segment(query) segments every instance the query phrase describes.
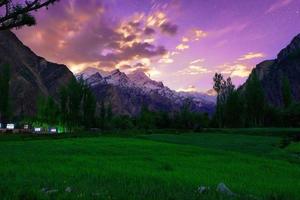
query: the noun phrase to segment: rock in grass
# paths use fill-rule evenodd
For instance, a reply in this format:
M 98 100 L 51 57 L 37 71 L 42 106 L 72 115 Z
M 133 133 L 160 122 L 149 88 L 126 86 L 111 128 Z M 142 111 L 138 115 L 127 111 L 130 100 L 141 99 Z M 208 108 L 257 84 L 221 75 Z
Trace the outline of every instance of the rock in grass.
M 43 188 L 42 187 L 41 192 L 43 192 L 47 194 L 57 193 L 59 191 L 57 189 L 53 189 Z
M 219 183 L 216 190 L 217 192 L 231 196 L 235 196 L 235 192 L 234 194 L 224 183 Z
M 205 186 L 199 186 L 197 191 L 201 194 L 206 193 L 210 190 L 210 188 Z
M 57 193 L 59 191 L 57 189 L 54 189 L 46 191 L 46 194 L 50 194 Z
M 72 192 L 72 188 L 71 187 L 67 187 L 65 190 L 65 192 L 71 193 Z

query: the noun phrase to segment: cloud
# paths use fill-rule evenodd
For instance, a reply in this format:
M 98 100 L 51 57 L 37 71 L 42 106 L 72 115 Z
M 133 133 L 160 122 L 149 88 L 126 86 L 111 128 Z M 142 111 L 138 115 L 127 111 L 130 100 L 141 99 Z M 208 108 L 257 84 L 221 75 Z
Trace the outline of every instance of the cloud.
M 174 60 L 170 58 L 163 58 L 159 60 L 158 63 L 160 63 L 169 64 L 174 62 Z
M 167 23 L 163 23 L 160 27 L 162 32 L 165 33 L 169 34 L 170 35 L 175 35 L 177 33 L 178 27 L 177 25 L 173 24 L 169 23 L 171 22 L 165 22 Z
M 182 37 L 182 42 L 189 42 L 189 38 L 185 37 Z
M 198 90 L 195 86 L 191 85 L 192 86 L 189 86 L 185 88 L 179 88 L 175 91 L 180 92 L 197 92 Z
M 256 53 L 250 52 L 242 56 L 237 60 L 241 61 L 248 60 L 259 58 L 263 58 L 266 56 L 262 53 Z
M 146 27 L 144 31 L 145 35 L 151 35 L 155 34 L 156 31 L 152 28 Z
M 158 62 L 158 63 L 169 64 L 174 62 L 174 60 L 172 58 L 173 55 L 172 52 L 169 52 L 163 56 L 162 57 Z
M 245 78 L 243 77 L 248 77 L 251 72 L 252 69 L 249 67 L 243 64 L 225 64 L 219 67 L 222 69 L 221 73 L 226 74 L 232 77 L 240 77 Z
M 89 0 L 88 2 L 80 0 L 64 0 L 52 7 L 46 12 L 40 12 L 36 13 L 38 24 L 34 27 L 15 31 L 22 41 L 40 55 L 55 62 L 68 64 L 73 71 L 77 71 L 78 68 L 82 68 L 90 63 L 94 64 L 98 63 L 98 68 L 113 69 L 117 66 L 121 66 L 122 63 L 127 62 L 131 65 L 144 58 L 151 59 L 156 59 L 166 54 L 167 50 L 164 46 L 155 44 L 155 36 L 160 32 L 164 31 L 170 35 L 175 34 L 177 30 L 177 26 L 171 23 L 166 14 L 162 12 L 156 12 L 147 16 L 143 13 L 136 13 L 125 19 L 117 19 L 110 16 L 112 14 L 109 7 L 103 5 L 101 1 Z
M 146 23 L 148 27 L 155 27 L 159 28 L 160 26 L 168 21 L 167 15 L 163 12 L 161 11 L 157 11 L 151 14 L 146 17 Z
M 182 50 L 180 51 L 187 49 L 189 49 L 189 45 L 185 44 L 180 44 L 176 46 L 177 51 L 178 50 Z
M 190 62 L 191 65 L 198 63 L 201 63 L 205 61 L 205 59 L 201 58 L 202 59 L 197 59 Z
M 100 55 L 99 58 L 101 63 L 105 66 L 112 66 L 117 64 L 118 62 L 126 60 L 131 60 L 135 58 L 140 58 L 144 57 L 151 58 L 157 56 L 161 56 L 168 52 L 167 51 L 163 46 L 159 46 L 157 47 L 148 43 L 134 43 L 133 45 L 129 47 L 119 48 L 119 52 L 110 53 L 106 55 Z
M 146 40 L 145 38 L 143 42 L 146 43 L 154 43 L 155 42 L 155 38 L 146 38 Z
M 236 23 L 230 24 L 222 28 L 214 30 L 210 32 L 209 31 L 210 36 L 217 37 L 221 37 L 227 34 L 234 32 L 240 32 L 246 29 L 249 25 L 249 23 L 247 22 L 240 22 Z
M 293 2 L 293 0 L 277 0 L 275 3 L 271 4 L 269 8 L 266 10 L 265 14 L 268 14 L 273 12 L 277 10 L 287 6 Z
M 146 66 L 141 63 L 139 63 L 133 67 L 129 70 L 128 69 L 128 73 L 132 73 L 134 71 L 138 70 L 142 71 L 151 78 L 153 77 L 157 77 L 161 75 L 161 72 L 154 67 Z
M 197 75 L 211 73 L 212 71 L 202 66 L 194 65 L 192 65 L 182 70 L 178 71 L 179 74 L 188 75 Z
M 206 37 L 207 35 L 207 33 L 202 30 L 199 29 L 195 29 L 194 32 L 194 40 L 198 41 L 199 40 Z
M 227 44 L 228 44 L 229 41 L 227 39 L 223 39 L 223 40 L 218 41 L 214 47 L 217 48 L 219 48 L 225 46 Z
M 183 42 L 181 43 L 185 43 L 193 41 L 198 41 L 206 37 L 207 37 L 208 33 L 207 33 L 204 31 L 200 29 L 196 29 L 194 28 L 190 30 L 189 30 L 187 34 L 186 35 L 182 37 L 181 41 Z

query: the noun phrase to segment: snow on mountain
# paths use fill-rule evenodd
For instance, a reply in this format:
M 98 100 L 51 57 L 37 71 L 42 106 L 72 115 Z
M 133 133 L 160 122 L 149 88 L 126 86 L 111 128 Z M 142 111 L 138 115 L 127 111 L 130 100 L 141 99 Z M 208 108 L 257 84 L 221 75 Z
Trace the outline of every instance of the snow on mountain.
M 177 92 L 168 88 L 161 82 L 156 81 L 149 78 L 141 69 L 134 71 L 127 75 L 118 69 L 112 71 L 112 72 L 104 74 L 103 72 L 94 70 L 88 68 L 87 72 L 85 71 L 76 76 L 82 76 L 87 82 L 89 84 L 93 87 L 100 85 L 111 85 L 126 89 L 129 89 L 137 92 L 138 91 L 144 95 L 155 96 L 159 96 L 168 99 L 178 105 L 183 105 L 186 100 L 191 100 L 198 108 L 207 106 L 212 107 L 215 103 L 215 97 L 202 93 L 192 92 L 194 93 L 184 92 Z
M 104 78 L 106 80 L 107 84 L 110 84 L 118 86 L 129 87 L 133 87 L 134 85 L 134 83 L 128 78 L 126 74 L 122 72 L 118 69 L 114 70 L 109 74 L 109 75 Z
M 86 80 L 87 83 L 91 86 L 97 85 L 101 83 L 105 83 L 105 79 L 103 78 L 99 72 L 96 72 L 96 73 L 89 76 L 88 76 L 85 74 L 80 75 L 80 77 L 81 77 Z
M 142 69 L 138 69 L 132 72 L 133 73 L 128 74 L 128 78 L 140 87 L 145 88 L 143 89 L 158 90 L 164 88 L 164 86 L 162 82 L 158 82 L 151 79 L 146 75 Z
M 85 69 L 81 72 L 77 74 L 74 75 L 77 77 L 83 76 L 81 77 L 84 79 L 86 79 L 95 74 L 98 73 L 103 77 L 107 76 L 107 74 L 108 76 L 110 72 L 106 71 L 91 67 L 89 67 Z
M 193 99 L 196 103 L 200 105 L 204 102 L 208 102 L 213 103 L 215 104 L 216 100 L 216 96 L 209 95 L 205 93 L 195 92 L 178 92 L 178 93 L 180 96 Z

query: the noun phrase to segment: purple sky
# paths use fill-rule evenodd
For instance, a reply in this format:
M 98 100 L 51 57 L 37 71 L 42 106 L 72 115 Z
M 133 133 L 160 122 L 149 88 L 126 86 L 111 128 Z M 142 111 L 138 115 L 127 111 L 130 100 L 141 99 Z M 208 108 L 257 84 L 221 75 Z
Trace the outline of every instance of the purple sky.
M 119 68 L 127 73 L 137 68 L 143 68 L 153 79 L 163 81 L 166 85 L 175 90 L 206 91 L 212 87 L 212 77 L 215 72 L 220 72 L 227 76 L 231 75 L 234 81 L 238 85 L 244 81 L 253 67 L 263 60 L 275 58 L 278 52 L 290 42 L 300 31 L 300 0 L 151 0 L 63 0 L 48 9 L 36 13 L 38 26 L 25 28 L 15 31 L 22 41 L 38 54 L 49 60 L 65 64 L 75 73 L 87 67 L 96 67 L 103 70 L 110 70 Z

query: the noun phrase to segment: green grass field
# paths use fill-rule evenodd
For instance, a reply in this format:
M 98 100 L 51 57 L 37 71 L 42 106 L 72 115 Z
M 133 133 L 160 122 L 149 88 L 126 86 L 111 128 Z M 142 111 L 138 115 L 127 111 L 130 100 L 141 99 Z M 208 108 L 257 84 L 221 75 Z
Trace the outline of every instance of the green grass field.
M 197 133 L 177 134 L 156 134 L 126 137 L 110 136 L 67 138 L 53 139 L 49 137 L 36 138 L 32 137 L 25 137 L 1 136 L 0 145 L 0 199 L 7 199 L 188 199 L 228 199 L 220 195 L 214 191 L 218 183 L 223 182 L 235 193 L 239 195 L 234 199 L 250 199 L 254 196 L 260 199 L 300 199 L 300 170 L 299 143 L 293 143 L 283 149 L 279 148 L 282 138 L 275 136 L 262 136 L 236 133 L 232 134 L 228 133 Z M 197 189 L 200 185 L 212 187 L 211 191 L 207 194 L 198 194 Z M 43 189 L 55 191 L 48 193 L 42 191 Z M 71 192 L 64 191 L 70 186 Z

